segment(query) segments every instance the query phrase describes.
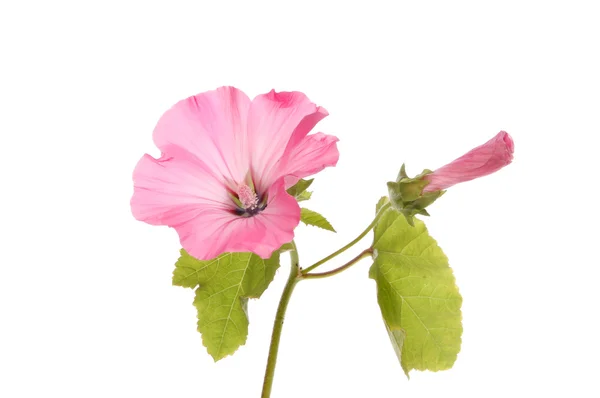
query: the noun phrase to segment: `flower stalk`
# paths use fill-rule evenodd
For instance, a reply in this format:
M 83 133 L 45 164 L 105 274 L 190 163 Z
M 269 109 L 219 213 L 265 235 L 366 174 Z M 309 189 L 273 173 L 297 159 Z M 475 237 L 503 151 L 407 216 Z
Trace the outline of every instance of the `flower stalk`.
M 340 249 L 304 270 L 300 268 L 297 248 L 293 240 L 286 249 L 290 250 L 291 267 L 290 273 L 279 303 L 275 318 L 263 384 L 261 398 L 270 398 L 271 394 L 279 347 L 286 311 L 296 284 L 301 280 L 306 279 L 317 279 L 324 278 L 338 274 L 349 268 L 363 258 L 372 255 L 372 248 L 365 249 L 357 256 L 345 264 L 333 270 L 320 273 L 308 273 L 312 270 L 332 259 L 357 243 L 368 234 L 369 231 L 374 228 L 380 218 L 390 207 L 389 202 L 382 206 L 372 222 L 358 237 Z
M 340 273 L 349 268 L 358 262 L 362 259 L 366 257 L 372 256 L 373 250 L 370 246 L 370 248 L 364 250 L 358 255 L 354 258 L 345 264 L 335 269 L 329 271 L 318 273 L 311 273 L 303 274 L 302 279 L 318 279 L 330 277 Z
M 269 398 L 271 393 L 280 341 L 285 315 L 292 293 L 296 285 L 301 278 L 298 253 L 294 242 L 292 241 L 293 248 L 290 252 L 291 262 L 291 267 L 290 274 L 280 299 L 274 323 L 264 380 L 261 398 Z
M 382 206 L 373 220 L 369 225 L 359 236 L 349 243 L 343 247 L 326 257 L 307 268 L 301 271 L 304 276 L 305 276 L 311 271 L 315 269 L 326 262 L 334 258 L 356 244 L 370 232 L 375 226 L 379 220 L 382 215 L 391 207 L 389 202 Z

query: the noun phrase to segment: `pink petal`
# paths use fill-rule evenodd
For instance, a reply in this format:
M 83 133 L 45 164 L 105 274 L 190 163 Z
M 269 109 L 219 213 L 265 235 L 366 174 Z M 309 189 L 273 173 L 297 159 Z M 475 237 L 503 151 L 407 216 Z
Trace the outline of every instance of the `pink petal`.
M 314 174 L 322 170 L 326 167 L 332 167 L 337 164 L 339 157 L 339 152 L 336 144 L 339 140 L 336 136 L 328 135 L 319 132 L 315 134 L 304 137 L 300 143 L 293 148 L 285 155 L 276 171 L 277 177 L 285 175 L 286 187 L 293 185 L 301 178 Z
M 232 87 L 222 87 L 216 90 L 203 93 L 188 98 L 177 103 L 161 117 L 154 131 L 153 136 L 156 146 L 164 153 L 168 154 L 171 148 L 188 151 L 207 166 L 217 177 L 221 177 L 229 182 L 237 182 L 242 181 L 248 171 L 249 157 L 246 129 L 250 100 L 242 91 Z
M 282 245 L 291 241 L 294 237 L 294 230 L 300 221 L 300 208 L 296 199 L 286 192 L 283 179 L 280 179 L 271 186 L 268 193 L 269 197 L 268 205 L 265 210 L 256 216 L 257 221 L 263 225 L 266 231 L 265 237 L 260 241 L 255 244 L 264 246 L 258 250 L 251 250 L 264 258 L 268 258 L 273 250 L 278 249 Z
M 213 258 L 225 252 L 253 252 L 264 258 L 269 258 L 274 250 L 291 241 L 294 236 L 294 228 L 298 225 L 300 218 L 300 210 L 296 200 L 285 191 L 282 179 L 268 190 L 268 204 L 264 211 L 252 217 L 243 217 L 227 212 L 219 210 L 212 210 L 199 213 L 195 218 L 179 226 L 175 227 L 180 237 L 182 245 L 192 256 L 204 260 Z
M 172 149 L 178 156 L 165 155 L 158 160 L 146 154 L 140 160 L 134 170 L 133 176 L 134 186 L 134 193 L 131 200 L 132 213 L 136 219 L 155 225 L 162 225 L 175 226 L 193 217 L 203 209 L 207 208 L 224 209 L 232 209 L 233 205 L 223 184 L 203 169 L 205 166 L 194 157 L 186 153 Z
M 504 131 L 500 131 L 496 136 L 484 144 L 473 149 L 464 155 L 450 163 L 436 170 L 423 178 L 431 182 L 424 188 L 423 192 L 431 192 L 448 188 L 458 183 L 469 181 L 495 172 L 512 162 L 514 149 L 514 143 L 509 134 Z
M 317 122 L 327 115 L 327 111 L 315 105 L 303 94 L 298 92 L 278 93 L 274 91 L 257 97 L 252 103 L 243 92 L 231 87 L 223 87 L 214 91 L 203 93 L 179 102 L 162 116 L 154 131 L 154 141 L 163 154 L 159 160 L 145 154 L 134 170 L 134 194 L 131 201 L 132 212 L 137 219 L 153 224 L 172 226 L 178 232 L 182 246 L 192 255 L 200 259 L 211 259 L 225 252 L 238 252 L 251 251 L 266 259 L 282 245 L 291 241 L 300 218 L 300 209 L 296 200 L 285 191 L 285 181 L 294 180 L 336 163 L 339 156 L 335 143 L 337 138 L 319 133 L 309 137 L 305 137 Z M 258 194 L 268 193 L 267 208 L 250 218 L 237 215 L 227 189 L 237 191 L 249 171 L 252 171 Z
M 207 260 L 212 259 L 226 252 L 237 251 L 233 249 L 235 241 L 234 232 L 245 229 L 245 219 L 231 212 L 214 209 L 209 209 L 199 213 L 193 218 L 180 225 L 175 228 L 179 235 L 182 246 L 189 254 L 201 260 Z
M 293 148 L 308 134 L 315 124 L 327 115 L 327 111 L 313 104 L 302 92 L 283 92 L 277 93 L 273 90 L 267 94 L 257 96 L 252 102 L 248 117 L 248 141 L 251 159 L 252 172 L 258 189 L 264 191 L 275 181 L 271 172 L 276 166 L 290 144 Z

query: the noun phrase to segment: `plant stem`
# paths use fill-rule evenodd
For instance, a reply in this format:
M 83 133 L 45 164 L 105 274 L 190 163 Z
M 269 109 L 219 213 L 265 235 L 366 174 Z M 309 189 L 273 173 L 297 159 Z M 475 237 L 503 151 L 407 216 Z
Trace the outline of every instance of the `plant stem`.
M 358 237 L 337 251 L 314 264 L 304 270 L 299 267 L 299 258 L 296 246 L 293 240 L 290 244 L 291 271 L 281 297 L 274 322 L 268 358 L 264 379 L 261 398 L 270 398 L 274 376 L 279 346 L 285 315 L 292 293 L 297 283 L 302 279 L 312 279 L 323 278 L 334 275 L 343 271 L 365 257 L 372 254 L 372 248 L 366 249 L 353 259 L 339 268 L 326 272 L 309 274 L 309 272 L 340 254 L 360 241 L 377 223 L 379 219 L 390 206 L 389 202 L 382 206 L 372 222 Z
M 369 226 L 355 239 L 340 249 L 319 261 L 307 268 L 301 271 L 304 276 L 312 270 L 316 268 L 326 262 L 332 259 L 357 243 L 368 234 L 369 231 L 376 225 L 380 218 L 388 208 L 392 205 L 389 202 L 382 206 L 377 214 Z
M 293 290 L 300 279 L 299 257 L 295 243 L 292 241 L 293 248 L 290 252 L 291 260 L 291 268 L 289 276 L 281 297 L 274 322 L 266 370 L 265 373 L 262 393 L 261 398 L 270 398 L 272 387 L 282 329 L 285 315 Z
M 366 257 L 371 256 L 373 252 L 373 248 L 368 248 L 363 251 L 357 256 L 345 264 L 337 268 L 330 271 L 319 273 L 310 273 L 302 275 L 302 279 L 313 279 L 324 278 L 332 276 L 342 272 L 361 260 Z

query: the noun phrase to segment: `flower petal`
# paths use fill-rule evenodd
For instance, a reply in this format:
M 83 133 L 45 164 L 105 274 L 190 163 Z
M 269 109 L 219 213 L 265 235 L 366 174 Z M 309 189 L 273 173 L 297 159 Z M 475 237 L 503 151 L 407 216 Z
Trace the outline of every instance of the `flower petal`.
M 487 142 L 471 150 L 459 158 L 427 175 L 423 178 L 431 182 L 424 188 L 423 192 L 431 192 L 446 189 L 456 184 L 468 181 L 494 173 L 512 162 L 514 149 L 514 143 L 509 134 L 504 131 L 500 131 L 499 133 Z
M 264 211 L 252 217 L 242 217 L 229 212 L 215 209 L 199 213 L 195 218 L 182 225 L 175 227 L 180 237 L 183 248 L 193 256 L 202 260 L 211 259 L 225 252 L 253 252 L 263 258 L 269 258 L 273 252 L 292 240 L 294 235 L 294 229 L 300 221 L 300 209 L 295 199 L 286 192 L 281 179 L 268 190 L 269 197 L 268 204 Z
M 304 137 L 302 141 L 284 156 L 277 171 L 277 177 L 282 176 L 286 176 L 286 187 L 293 185 L 301 178 L 314 174 L 322 170 L 326 167 L 331 167 L 336 165 L 339 159 L 339 152 L 336 144 L 339 140 L 336 136 L 328 135 L 319 132 L 315 134 Z
M 165 155 L 159 159 L 155 159 L 149 155 L 144 155 L 135 167 L 133 175 L 134 191 L 131 201 L 132 213 L 136 219 L 155 225 L 162 225 L 175 226 L 193 217 L 204 208 L 229 209 L 233 207 L 225 186 L 208 172 L 203 169 L 207 167 L 192 156 L 185 152 L 178 151 L 174 148 L 171 152 L 176 152 L 177 156 Z
M 231 212 L 215 209 L 208 209 L 199 213 L 193 218 L 175 228 L 179 235 L 182 246 L 189 254 L 201 260 L 207 260 L 212 259 L 226 252 L 238 251 L 231 248 L 236 241 L 232 234 L 245 228 L 243 218 Z
M 233 87 L 222 87 L 216 90 L 206 92 L 188 98 L 177 103 L 161 117 L 154 131 L 153 136 L 155 144 L 164 153 L 169 154 L 170 149 L 175 148 L 187 151 L 206 164 L 216 177 L 234 183 L 242 181 L 248 171 L 249 159 L 246 129 L 250 100 L 243 92 Z
M 280 179 L 271 186 L 268 193 L 269 197 L 268 204 L 264 211 L 253 218 L 264 227 L 265 233 L 263 238 L 252 243 L 252 251 L 264 258 L 269 258 L 273 250 L 279 249 L 283 244 L 291 242 L 294 237 L 294 230 L 300 221 L 300 208 L 295 198 L 286 192 L 283 179 Z
M 266 94 L 257 96 L 252 102 L 248 117 L 248 144 L 250 152 L 252 170 L 257 187 L 264 192 L 274 181 L 271 171 L 276 167 L 289 145 L 296 146 L 310 131 L 318 121 L 327 116 L 327 112 L 324 108 L 318 107 L 307 98 L 302 92 L 282 92 L 278 93 L 273 90 Z

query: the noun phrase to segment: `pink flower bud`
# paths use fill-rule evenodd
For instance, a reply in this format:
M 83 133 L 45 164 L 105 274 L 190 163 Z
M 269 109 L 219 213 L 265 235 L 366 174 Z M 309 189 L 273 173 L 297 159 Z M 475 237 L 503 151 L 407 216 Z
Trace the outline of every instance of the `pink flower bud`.
M 431 192 L 446 189 L 458 183 L 468 181 L 491 174 L 510 164 L 513 158 L 514 147 L 514 143 L 509 134 L 504 131 L 500 131 L 496 136 L 484 144 L 473 149 L 461 157 L 425 176 L 424 179 L 430 182 L 424 189 L 423 192 Z

